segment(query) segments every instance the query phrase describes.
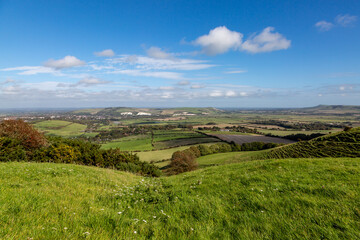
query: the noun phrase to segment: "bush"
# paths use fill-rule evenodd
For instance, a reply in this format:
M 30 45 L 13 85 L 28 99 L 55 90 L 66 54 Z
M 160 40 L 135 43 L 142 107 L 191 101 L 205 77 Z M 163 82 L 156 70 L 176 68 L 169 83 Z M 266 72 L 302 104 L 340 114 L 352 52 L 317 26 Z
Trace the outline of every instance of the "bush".
M 173 154 L 169 168 L 167 169 L 167 173 L 172 175 L 175 174 L 179 174 L 185 172 L 196 170 L 198 166 L 196 159 L 192 153 L 188 151 L 178 151 Z
M 198 148 L 200 152 L 201 156 L 203 156 L 208 155 L 213 153 L 210 148 L 206 145 L 201 145 L 203 144 L 199 145 L 198 144 Z
M 29 124 L 24 122 L 23 120 L 5 120 L 0 123 L 0 137 L 8 137 L 14 139 L 19 140 L 21 145 L 25 147 L 27 149 L 33 149 L 40 148 L 44 146 L 46 146 L 47 143 L 46 138 Z

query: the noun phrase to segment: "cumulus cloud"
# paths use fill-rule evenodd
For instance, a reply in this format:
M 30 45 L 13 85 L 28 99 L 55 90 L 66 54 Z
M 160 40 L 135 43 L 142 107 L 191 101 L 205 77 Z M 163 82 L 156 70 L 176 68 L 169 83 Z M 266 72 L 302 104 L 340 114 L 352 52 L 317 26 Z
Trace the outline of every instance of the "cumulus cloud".
M 94 52 L 94 55 L 101 57 L 113 57 L 115 54 L 113 50 L 111 49 L 107 49 L 99 52 Z
M 287 49 L 291 46 L 291 41 L 285 38 L 284 36 L 277 32 L 272 32 L 275 30 L 273 27 L 269 27 L 265 28 L 262 32 L 257 35 L 250 36 L 245 42 L 242 42 L 243 34 L 239 32 L 229 30 L 225 26 L 221 26 L 214 29 L 210 30 L 209 34 L 201 36 L 194 41 L 193 42 L 194 45 L 200 45 L 204 54 L 211 55 L 215 55 L 224 53 L 230 50 L 240 50 L 252 53 L 270 52 L 273 51 Z
M 168 53 L 164 51 L 160 49 L 162 48 L 156 47 L 151 47 L 146 51 L 148 56 L 152 58 L 159 59 L 173 59 L 173 56 L 169 53 Z
M 50 68 L 56 69 L 57 70 L 61 69 L 68 68 L 85 65 L 85 62 L 80 60 L 77 58 L 73 56 L 65 56 L 64 58 L 57 60 L 51 59 L 44 63 L 44 66 Z
M 357 20 L 357 16 L 352 16 L 348 14 L 344 14 L 346 15 L 340 15 L 336 16 L 335 21 L 338 24 L 345 27 L 348 26 L 353 23 Z
M 320 21 L 316 23 L 315 26 L 321 31 L 328 31 L 333 28 L 334 24 L 326 21 Z
M 255 35 L 246 40 L 241 46 L 241 50 L 246 51 L 252 53 L 271 52 L 272 51 L 288 49 L 291 45 L 291 41 L 287 39 L 279 33 L 275 32 L 272 31 L 276 30 L 272 27 L 266 27 L 262 32 L 257 35 Z
M 209 34 L 198 37 L 193 43 L 196 45 L 200 45 L 203 49 L 203 52 L 208 55 L 215 55 L 227 52 L 231 49 L 237 50 L 241 45 L 243 34 L 238 32 L 229 30 L 226 26 L 220 26 L 210 30 Z

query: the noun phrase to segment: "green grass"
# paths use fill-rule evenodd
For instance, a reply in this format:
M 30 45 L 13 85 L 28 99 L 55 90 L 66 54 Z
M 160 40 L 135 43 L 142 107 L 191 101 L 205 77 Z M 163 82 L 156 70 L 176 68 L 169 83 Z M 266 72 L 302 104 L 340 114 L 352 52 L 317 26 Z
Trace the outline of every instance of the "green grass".
M 326 158 L 324 159 L 296 159 L 253 161 L 221 166 L 205 168 L 200 170 L 166 178 L 144 178 L 126 173 L 92 167 L 59 164 L 13 163 L 0 163 L 0 239 L 183 239 L 360 239 L 360 215 L 360 158 L 344 158 L 338 159 Z
M 126 137 L 106 143 L 101 146 L 102 149 L 119 148 L 123 151 L 143 151 L 152 150 L 153 148 L 151 144 L 151 139 L 150 135 L 135 135 L 137 136 L 132 136 Z
M 294 134 L 305 134 L 309 135 L 315 133 L 319 133 L 326 134 L 338 132 L 342 130 L 342 129 L 321 130 L 305 131 L 286 130 L 276 130 L 262 129 L 258 129 L 258 131 L 264 134 L 266 134 L 270 133 L 274 135 L 280 136 L 284 136 Z
M 138 152 L 137 154 L 140 158 L 141 161 L 149 162 L 154 161 L 154 162 L 163 160 L 168 159 L 170 159 L 173 153 L 177 151 L 181 151 L 187 149 L 192 146 L 196 146 L 199 144 L 195 144 L 195 145 L 188 146 L 184 146 L 178 147 L 162 150 L 152 151 L 142 152 Z M 205 143 L 204 145 L 212 145 L 212 143 L 208 143 L 208 144 Z
M 172 148 L 176 147 L 183 146 L 198 144 L 204 143 L 219 142 L 220 140 L 216 138 L 208 137 L 199 137 L 195 138 L 192 138 L 176 139 L 165 141 L 154 142 L 155 149 L 159 149 Z
M 84 135 L 84 132 L 87 127 L 87 126 L 82 124 L 69 122 L 68 121 L 54 120 L 47 120 L 49 121 L 44 121 L 34 124 L 35 128 L 36 128 L 43 132 L 47 135 L 53 135 L 65 137 L 74 137 Z
M 198 163 L 200 168 L 202 168 L 212 166 L 223 165 L 227 164 L 243 162 L 253 160 L 253 159 L 259 157 L 257 156 L 262 156 L 262 154 L 269 151 L 269 149 L 265 150 L 259 151 L 257 151 L 232 152 L 212 154 L 200 157 L 196 159 Z

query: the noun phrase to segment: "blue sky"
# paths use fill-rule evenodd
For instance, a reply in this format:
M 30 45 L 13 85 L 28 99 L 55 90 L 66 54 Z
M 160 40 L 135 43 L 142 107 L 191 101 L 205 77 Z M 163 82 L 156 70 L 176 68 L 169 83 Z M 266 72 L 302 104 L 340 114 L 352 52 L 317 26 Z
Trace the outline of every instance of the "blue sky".
M 359 25 L 360 1 L 227 1 L 144 1 L 54 1 L 0 1 L 0 108 L 55 107 L 104 107 L 117 106 L 150 107 L 200 106 L 227 107 L 301 107 L 322 104 L 360 104 L 360 30 Z

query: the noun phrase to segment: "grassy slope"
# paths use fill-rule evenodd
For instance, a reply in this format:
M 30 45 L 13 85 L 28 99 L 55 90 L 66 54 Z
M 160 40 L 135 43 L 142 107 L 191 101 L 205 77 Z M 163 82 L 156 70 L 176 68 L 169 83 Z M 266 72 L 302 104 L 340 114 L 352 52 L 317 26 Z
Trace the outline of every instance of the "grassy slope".
M 56 120 L 47 120 L 49 121 L 44 121 L 34 124 L 35 127 L 41 131 L 45 132 L 45 134 L 49 135 L 53 135 L 65 137 L 71 137 L 83 135 L 85 134 L 84 131 L 85 130 L 87 126 L 82 124 L 74 123 L 66 121 Z
M 360 128 L 356 128 L 349 131 L 345 132 L 344 131 L 320 137 L 307 141 L 303 141 L 277 148 L 276 148 L 265 154 L 260 158 L 277 158 L 318 157 L 360 157 Z
M 360 239 L 360 215 L 360 158 L 344 159 L 331 159 L 297 159 L 254 161 L 208 168 L 167 178 L 149 179 L 111 170 L 80 166 L 55 164 L 15 163 L 0 163 L 0 239 L 80 239 L 87 236 L 88 239 L 259 239 Z

